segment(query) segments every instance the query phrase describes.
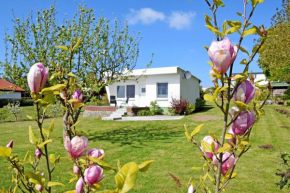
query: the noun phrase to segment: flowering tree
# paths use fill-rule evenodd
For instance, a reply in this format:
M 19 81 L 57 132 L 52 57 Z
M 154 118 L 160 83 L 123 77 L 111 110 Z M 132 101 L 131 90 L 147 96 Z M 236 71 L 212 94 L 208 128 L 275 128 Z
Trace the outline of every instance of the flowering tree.
M 222 0 L 205 0 L 213 15 L 213 20 L 209 15 L 205 14 L 206 27 L 215 34 L 216 40 L 211 43 L 210 47 L 206 47 L 210 59 L 212 68 L 210 72 L 211 80 L 214 82 L 215 90 L 213 94 L 205 94 L 204 99 L 215 103 L 220 109 L 224 117 L 224 121 L 222 127 L 222 133 L 217 135 L 215 132 L 209 132 L 210 135 L 203 137 L 201 144 L 197 142 L 196 135 L 200 131 L 204 124 L 197 126 L 190 134 L 185 124 L 185 134 L 189 142 L 193 143 L 202 153 L 204 161 L 203 167 L 194 167 L 194 169 L 203 169 L 204 173 L 199 182 L 192 182 L 188 189 L 188 193 L 193 193 L 198 191 L 198 189 L 202 189 L 206 192 L 211 192 L 212 188 L 217 193 L 223 191 L 232 178 L 233 179 L 238 175 L 234 172 L 239 160 L 250 148 L 250 136 L 254 125 L 264 113 L 262 109 L 265 102 L 260 106 L 258 102 L 254 100 L 255 92 L 256 88 L 265 89 L 254 83 L 252 79 L 248 81 L 248 70 L 249 66 L 256 54 L 262 51 L 264 42 L 267 37 L 267 33 L 263 27 L 259 28 L 251 23 L 250 20 L 258 4 L 265 0 L 243 0 L 244 9 L 243 13 L 236 13 L 241 16 L 243 21 L 224 21 L 222 27 L 218 27 L 217 17 L 216 13 L 218 9 L 225 6 Z M 254 47 L 251 54 L 241 46 L 244 38 L 251 34 L 259 34 L 261 42 Z M 239 63 L 245 65 L 244 71 L 239 74 L 233 75 L 232 70 L 239 51 L 246 53 L 250 58 L 244 59 Z M 233 45 L 231 41 L 227 36 L 234 33 L 238 33 L 240 37 L 238 41 L 238 45 Z M 220 101 L 216 100 L 219 94 L 222 96 Z M 214 189 L 209 185 L 213 183 Z M 250 13 L 246 12 L 250 7 Z M 268 90 L 268 98 L 270 94 L 270 90 Z M 231 103 L 235 106 L 230 108 Z
M 91 192 L 124 193 L 129 191 L 134 187 L 138 172 L 144 172 L 148 170 L 152 160 L 138 164 L 134 162 L 129 162 L 122 166 L 120 162 L 117 164 L 118 168 L 114 168 L 104 161 L 104 150 L 95 148 L 88 150 L 89 140 L 83 136 L 79 136 L 76 127 L 79 123 L 78 118 L 80 109 L 84 104 L 81 90 L 83 85 L 78 83 L 80 78 L 73 73 L 72 65 L 73 55 L 76 48 L 82 43 L 80 39 L 72 46 L 59 46 L 59 48 L 65 50 L 69 59 L 66 61 L 67 67 L 59 65 L 55 66 L 55 70 L 49 78 L 49 68 L 40 63 L 33 64 L 27 76 L 28 85 L 35 105 L 36 113 L 36 117 L 28 116 L 31 120 L 36 121 L 38 127 L 39 135 L 35 134 L 31 126 L 29 128 L 29 140 L 35 150 L 32 156 L 29 150 L 23 160 L 17 155 L 12 155 L 13 140 L 5 147 L 0 147 L 0 157 L 6 158 L 10 163 L 14 172 L 12 176 L 14 188 L 8 191 L 15 192 L 19 190 L 22 192 L 52 192 L 53 186 L 64 186 L 64 183 L 54 181 L 52 174 L 60 160 L 60 155 L 53 154 L 49 149 L 49 144 L 53 142 L 50 136 L 54 129 L 54 121 L 53 119 L 48 129 L 44 129 L 43 125 L 47 107 L 60 100 L 64 111 L 63 124 L 63 133 L 64 149 L 68 152 L 72 167 L 75 176 L 69 182 L 77 181 L 74 190 L 67 192 L 84 193 Z M 98 191 L 101 187 L 101 182 L 104 177 L 104 170 L 115 170 L 116 189 L 112 190 Z M 54 74 L 59 71 L 62 69 L 61 73 L 55 78 Z M 45 87 L 48 83 L 49 79 L 49 84 L 54 86 Z M 46 167 L 38 167 L 44 163 Z M 39 161 L 42 159 L 46 160 L 43 162 Z

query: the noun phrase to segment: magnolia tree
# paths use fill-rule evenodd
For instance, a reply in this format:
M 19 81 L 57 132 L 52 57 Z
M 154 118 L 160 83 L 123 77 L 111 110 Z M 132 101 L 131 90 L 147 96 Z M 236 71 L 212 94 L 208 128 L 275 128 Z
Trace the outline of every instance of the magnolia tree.
M 202 138 L 201 143 L 198 142 L 196 135 L 200 131 L 204 124 L 197 126 L 190 134 L 185 124 L 185 134 L 189 142 L 195 145 L 202 154 L 204 164 L 200 167 L 192 167 L 195 169 L 201 169 L 205 172 L 198 182 L 192 182 L 188 189 L 188 193 L 193 193 L 201 189 L 206 192 L 210 192 L 214 189 L 216 193 L 223 191 L 230 181 L 237 176 L 235 169 L 242 155 L 248 151 L 250 147 L 250 136 L 254 125 L 264 113 L 262 108 L 266 101 L 262 102 L 253 100 L 257 89 L 267 89 L 260 86 L 254 82 L 252 77 L 249 78 L 248 71 L 249 66 L 256 54 L 262 52 L 264 40 L 268 37 L 263 25 L 259 28 L 251 24 L 250 20 L 258 4 L 265 0 L 243 0 L 244 9 L 243 13 L 236 12 L 242 18 L 241 21 L 224 21 L 221 28 L 219 27 L 216 13 L 218 9 L 225 6 L 222 0 L 204 0 L 212 12 L 213 20 L 209 15 L 205 14 L 206 27 L 215 34 L 216 40 L 211 43 L 210 47 L 206 47 L 210 59 L 212 68 L 210 71 L 210 76 L 215 86 L 215 90 L 213 94 L 205 94 L 204 99 L 215 103 L 220 109 L 224 117 L 223 125 L 221 125 L 222 130 L 219 135 L 213 131 L 209 131 L 209 135 Z M 244 38 L 251 34 L 259 34 L 261 42 L 253 47 L 251 54 L 241 46 Z M 243 59 L 240 64 L 245 65 L 244 72 L 233 75 L 233 68 L 237 55 L 241 51 L 248 55 L 249 59 Z M 233 45 L 231 41 L 227 36 L 234 33 L 239 33 L 238 45 Z M 217 95 L 221 95 L 221 100 L 217 100 Z M 270 89 L 268 89 L 268 98 L 270 94 Z
M 63 186 L 69 182 L 58 182 L 53 179 L 53 173 L 61 159 L 61 155 L 55 155 L 49 148 L 52 142 L 51 135 L 54 129 L 54 119 L 46 130 L 43 125 L 47 107 L 53 104 L 57 101 L 61 101 L 63 112 L 63 136 L 64 148 L 68 153 L 68 157 L 64 159 L 69 159 L 74 175 L 70 182 L 76 181 L 75 190 L 69 191 L 78 193 L 89 192 L 125 193 L 133 188 L 139 171 L 143 172 L 147 171 L 152 161 L 147 161 L 140 164 L 133 162 L 129 162 L 122 166 L 118 161 L 116 169 L 104 161 L 105 154 L 103 149 L 88 149 L 89 143 L 88 139 L 83 136 L 79 136 L 77 130 L 79 110 L 83 105 L 82 84 L 79 84 L 79 77 L 74 74 L 72 70 L 72 63 L 74 52 L 81 43 L 80 39 L 71 46 L 59 46 L 59 48 L 64 50 L 67 55 L 66 65 L 54 67 L 55 70 L 49 78 L 49 67 L 45 67 L 42 63 L 36 63 L 31 67 L 27 76 L 27 80 L 35 106 L 36 112 L 36 117 L 28 116 L 31 120 L 36 121 L 39 133 L 35 133 L 31 126 L 29 128 L 29 141 L 32 145 L 33 151 L 29 150 L 23 159 L 16 154 L 12 155 L 13 140 L 5 147 L 0 147 L 0 157 L 6 158 L 11 165 L 13 171 L 12 178 L 13 186 L 7 191 L 1 189 L 5 192 L 14 192 L 18 191 L 25 192 L 52 192 L 54 186 Z M 116 184 L 116 189 L 100 191 L 101 187 L 101 182 L 104 177 L 104 170 L 112 170 L 116 172 L 115 178 Z M 53 77 L 55 73 L 60 72 L 60 68 L 61 72 L 57 77 Z M 54 192 L 59 192 L 56 187 Z M 45 85 L 54 85 L 47 87 Z M 45 167 L 41 166 L 43 163 Z M 62 172 L 65 174 L 69 172 Z

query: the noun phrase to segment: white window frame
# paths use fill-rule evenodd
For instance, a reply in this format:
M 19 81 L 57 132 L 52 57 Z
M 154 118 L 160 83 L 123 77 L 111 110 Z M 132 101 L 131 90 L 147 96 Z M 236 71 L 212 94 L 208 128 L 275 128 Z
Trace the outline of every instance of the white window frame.
M 157 100 L 168 100 L 169 92 L 169 86 L 168 82 L 157 82 L 156 85 L 156 96 Z M 167 97 L 158 97 L 158 84 L 165 84 L 163 83 L 167 84 Z
M 136 96 L 136 85 L 134 84 L 125 84 L 123 85 L 117 85 L 116 90 L 116 99 L 121 100 L 126 100 L 127 98 L 127 86 L 130 85 L 134 85 L 135 89 L 133 90 L 135 90 L 134 94 L 134 98 L 130 97 L 129 100 L 130 101 L 131 100 L 135 100 Z M 124 86 L 125 88 L 124 92 L 125 92 L 124 98 L 119 98 L 118 95 L 118 87 L 121 87 L 119 86 Z

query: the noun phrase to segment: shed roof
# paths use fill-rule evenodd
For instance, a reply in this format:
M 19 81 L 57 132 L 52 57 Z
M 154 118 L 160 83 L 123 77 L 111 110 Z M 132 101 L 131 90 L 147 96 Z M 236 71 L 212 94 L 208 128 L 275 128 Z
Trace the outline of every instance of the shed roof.
M 17 91 L 24 92 L 25 90 L 20 87 L 17 86 L 4 79 L 0 79 L 0 91 Z

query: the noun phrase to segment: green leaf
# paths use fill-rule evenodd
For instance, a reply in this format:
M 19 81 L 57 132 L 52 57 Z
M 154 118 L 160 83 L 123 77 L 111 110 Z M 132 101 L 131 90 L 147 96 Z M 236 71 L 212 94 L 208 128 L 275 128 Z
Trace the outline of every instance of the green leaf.
M 70 72 L 70 73 L 67 74 L 67 76 L 75 77 L 75 75 L 74 74 Z
M 221 92 L 229 88 L 227 87 L 229 86 L 224 86 L 220 88 L 219 92 Z
M 225 33 L 227 29 L 227 26 L 228 24 L 226 20 L 223 22 L 223 27 L 222 25 L 223 29 L 223 33 Z
M 201 170 L 203 168 L 201 167 L 192 167 L 193 170 Z
M 257 33 L 261 36 L 263 36 L 259 29 L 255 26 L 254 26 L 249 29 L 245 31 L 244 32 L 243 38 L 244 37 L 251 34 L 256 34 Z
M 30 151 L 28 150 L 23 160 L 23 162 L 27 162 L 27 159 Z
M 240 79 L 245 78 L 245 75 L 243 74 L 237 74 L 233 76 L 232 79 L 236 80 Z
M 219 6 L 224 7 L 225 6 L 222 0 L 214 0 L 214 3 L 218 8 Z
M 207 46 L 203 46 L 208 52 L 209 47 Z
M 233 27 L 229 28 L 229 29 L 225 31 L 225 35 L 231 34 L 235 33 L 237 29 L 234 27 Z
M 140 164 L 139 165 L 139 171 L 144 172 L 146 172 L 149 168 L 151 164 L 154 160 L 148 160 L 150 161 L 146 161 Z
M 206 14 L 205 15 L 205 20 L 207 25 L 213 26 L 211 22 L 212 21 L 213 21 L 211 17 Z
M 73 107 L 75 111 L 79 108 L 85 105 L 83 104 L 85 103 L 78 103 L 74 104 L 74 107 Z
M 262 3 L 265 1 L 263 0 L 251 0 L 252 6 L 255 7 L 258 5 L 256 4 Z
M 69 102 L 68 103 L 72 104 L 70 103 L 76 103 L 80 101 L 77 99 L 71 99 L 67 101 Z
M 239 47 L 241 51 L 245 53 L 249 56 L 250 56 L 249 52 L 241 46 Z
M 210 136 L 216 141 L 217 139 L 216 135 L 212 132 L 210 130 L 209 132 Z
M 0 157 L 9 157 L 10 156 L 12 152 L 12 148 L 6 147 L 0 147 Z
M 67 86 L 64 84 L 59 84 L 46 88 L 42 89 L 41 92 L 42 94 L 46 92 L 54 91 L 58 91 L 63 89 Z
M 192 139 L 188 132 L 187 126 L 188 125 L 184 124 L 185 131 L 185 135 L 188 141 L 191 142 L 191 138 Z
M 50 62 L 52 64 L 53 68 L 55 68 L 56 70 L 57 66 L 51 59 Z
M 223 36 L 223 33 L 218 30 L 214 27 L 209 25 L 206 25 L 207 28 L 215 34 L 221 36 Z
M 54 129 L 54 119 L 53 119 L 48 129 L 50 134 L 51 133 L 52 133 Z
M 37 140 L 31 126 L 29 126 L 29 139 L 30 143 L 35 144 L 36 144 Z
M 201 124 L 199 125 L 195 128 L 191 134 L 191 138 L 192 137 L 198 133 L 204 125 L 205 124 Z
M 77 121 L 76 123 L 71 126 L 72 127 L 74 127 L 80 123 L 80 121 Z
M 239 12 L 235 12 L 238 14 L 236 15 L 243 16 L 243 14 Z
M 212 62 L 210 61 L 206 62 L 212 67 L 214 66 Z
M 212 95 L 206 94 L 204 96 L 204 100 L 212 102 L 214 102 L 213 97 Z
M 103 168 L 105 170 L 112 170 L 116 171 L 116 169 L 112 167 L 108 164 L 102 160 L 94 157 L 88 157 L 89 160 Z
M 202 144 L 203 151 L 206 152 L 212 152 L 210 153 L 214 152 L 212 150 L 211 144 L 208 143 L 203 140 L 201 140 Z
M 264 51 L 266 47 L 265 45 L 262 45 L 258 52 L 257 52 L 257 51 L 260 45 L 257 45 L 253 47 L 252 52 L 252 53 L 256 53 L 254 52 L 260 53 Z
M 55 182 L 49 181 L 47 184 L 48 187 L 57 186 L 66 186 L 64 184 L 57 182 Z
M 225 139 L 230 139 L 234 138 L 234 135 L 233 135 L 229 133 L 225 134 Z
M 77 42 L 73 48 L 74 51 L 75 49 L 76 48 L 80 45 L 81 41 L 81 37 L 80 39 L 79 37 Z
M 246 104 L 240 101 L 233 101 L 239 109 L 241 111 L 245 110 L 249 110 L 249 106 Z
M 218 149 L 217 153 L 221 153 L 226 151 L 231 148 L 231 147 L 232 146 L 227 143 L 225 143 L 224 146 Z
M 38 146 L 38 148 L 42 149 L 40 148 L 44 148 L 42 147 L 48 143 L 51 143 L 52 141 L 52 139 L 49 139 L 43 142 L 36 146 Z
M 55 163 L 55 161 L 56 159 L 54 154 L 50 154 L 49 157 L 49 161 L 50 159 L 51 163 Z
M 137 164 L 133 162 L 131 162 L 126 164 L 125 164 L 119 172 L 115 175 L 115 179 L 117 187 L 120 193 L 125 193 L 131 190 L 135 185 L 136 179 L 138 174 L 139 168 Z
M 31 120 L 35 120 L 34 119 L 32 116 L 28 116 L 27 114 L 27 118 Z
M 43 181 L 42 178 L 43 178 L 40 174 L 36 174 L 31 172 L 26 172 L 25 175 L 29 180 L 30 182 L 36 184 L 43 185 Z
M 242 64 L 247 64 L 249 62 L 245 59 L 244 59 L 239 63 Z
M 238 29 L 242 26 L 242 25 L 241 21 L 227 21 L 227 22 L 230 27 L 234 27 Z
M 64 46 L 57 46 L 57 48 L 64 49 L 62 50 L 68 51 L 68 47 Z

